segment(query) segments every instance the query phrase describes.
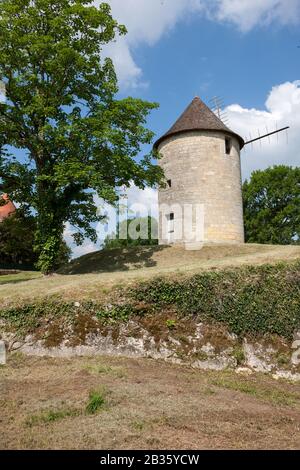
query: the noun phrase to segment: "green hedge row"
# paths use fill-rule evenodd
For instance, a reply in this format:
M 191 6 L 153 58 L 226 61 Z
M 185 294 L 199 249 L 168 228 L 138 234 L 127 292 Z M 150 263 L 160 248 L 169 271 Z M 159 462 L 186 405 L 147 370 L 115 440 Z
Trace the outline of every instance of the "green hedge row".
M 217 272 L 206 272 L 181 280 L 156 279 L 139 286 L 132 291 L 133 298 L 155 305 L 157 309 L 169 305 L 174 305 L 184 315 L 197 315 L 200 321 L 212 321 L 221 322 L 227 325 L 230 331 L 240 335 L 247 333 L 262 334 L 268 333 L 281 335 L 289 339 L 293 337 L 294 330 L 300 329 L 300 262 L 290 264 L 265 265 L 261 266 L 241 268 Z
M 4 309 L 0 309 L 0 322 L 5 330 L 17 332 L 22 336 L 30 333 L 34 333 L 39 326 L 45 326 L 51 322 L 60 318 L 64 321 L 66 320 L 70 324 L 74 323 L 79 315 L 88 315 L 96 318 L 103 324 L 110 324 L 118 322 L 125 322 L 129 320 L 129 317 L 136 315 L 141 315 L 144 313 L 140 309 L 136 309 L 131 303 L 120 305 L 111 305 L 107 306 L 93 302 L 82 302 L 79 306 L 73 302 L 65 302 L 58 300 L 45 300 L 8 308 Z

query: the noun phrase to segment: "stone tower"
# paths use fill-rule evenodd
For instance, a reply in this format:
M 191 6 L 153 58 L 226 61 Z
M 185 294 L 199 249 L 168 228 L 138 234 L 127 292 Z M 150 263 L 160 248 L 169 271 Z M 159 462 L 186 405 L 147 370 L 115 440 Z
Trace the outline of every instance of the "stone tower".
M 187 108 L 168 132 L 158 139 L 154 146 L 162 156 L 159 162 L 164 171 L 167 182 L 167 187 L 159 190 L 159 244 L 171 244 L 176 243 L 188 246 L 190 242 L 189 229 L 183 228 L 184 212 L 183 206 L 192 207 L 193 218 L 192 229 L 194 233 L 199 229 L 199 225 L 195 224 L 195 208 L 201 206 L 203 214 L 202 218 L 201 241 L 207 244 L 244 243 L 244 234 L 241 179 L 240 152 L 244 145 L 243 139 L 231 130 L 196 96 Z M 176 227 L 182 227 L 182 238 L 174 237 Z

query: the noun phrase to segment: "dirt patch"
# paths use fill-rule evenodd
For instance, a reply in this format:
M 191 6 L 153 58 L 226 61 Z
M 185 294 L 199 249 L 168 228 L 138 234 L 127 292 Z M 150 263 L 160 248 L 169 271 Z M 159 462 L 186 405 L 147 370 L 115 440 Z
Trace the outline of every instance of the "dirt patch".
M 196 371 L 186 367 L 150 360 L 100 357 L 96 358 L 75 358 L 71 360 L 27 357 L 17 354 L 9 356 L 8 365 L 0 368 L 0 445 L 1 449 L 163 449 L 298 449 L 300 445 L 300 385 L 277 381 L 265 375 L 255 374 L 248 378 L 239 377 L 233 372 L 212 372 Z M 87 415 L 85 411 L 91 390 L 106 390 L 106 404 L 94 415 Z

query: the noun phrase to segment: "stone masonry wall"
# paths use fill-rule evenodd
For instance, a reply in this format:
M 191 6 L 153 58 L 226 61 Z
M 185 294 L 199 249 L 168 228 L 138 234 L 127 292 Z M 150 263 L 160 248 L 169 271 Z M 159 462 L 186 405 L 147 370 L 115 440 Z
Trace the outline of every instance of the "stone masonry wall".
M 231 155 L 227 155 L 225 151 L 225 133 L 211 131 L 194 131 L 170 137 L 162 142 L 159 147 L 162 157 L 159 163 L 164 170 L 166 178 L 171 180 L 172 188 L 160 189 L 159 194 L 160 220 L 160 245 L 172 242 L 162 231 L 162 220 L 168 215 L 162 205 L 185 204 L 204 204 L 204 243 L 244 243 L 244 235 L 241 180 L 240 153 L 239 144 L 236 138 L 230 136 L 232 143 Z M 175 215 L 174 225 L 181 224 L 181 217 Z M 183 239 L 178 243 L 184 243 Z

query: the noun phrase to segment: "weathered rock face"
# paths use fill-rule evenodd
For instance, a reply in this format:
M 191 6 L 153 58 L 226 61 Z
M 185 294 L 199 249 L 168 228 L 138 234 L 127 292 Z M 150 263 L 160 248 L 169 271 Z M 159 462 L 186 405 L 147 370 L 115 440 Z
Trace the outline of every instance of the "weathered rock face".
M 189 233 L 191 229 L 184 228 L 181 240 L 176 240 L 166 221 L 170 213 L 174 212 L 174 228 L 182 227 L 183 216 L 182 211 L 185 204 L 191 204 L 195 207 L 202 204 L 204 212 L 204 243 L 244 243 L 244 232 L 241 183 L 240 146 L 238 139 L 225 133 L 215 131 L 192 131 L 165 138 L 158 148 L 162 157 L 159 163 L 163 169 L 169 184 L 166 188 L 159 191 L 159 199 L 160 225 L 159 240 L 160 244 L 178 243 L 183 245 L 190 240 Z M 230 154 L 227 155 L 225 141 L 230 138 Z
M 149 357 L 155 359 L 162 359 L 170 362 L 188 365 L 194 368 L 209 370 L 235 369 L 238 374 L 249 375 L 254 372 L 269 373 L 276 379 L 300 380 L 300 346 L 297 339 L 290 343 L 279 337 L 272 337 L 255 340 L 247 338 L 241 339 L 218 326 L 207 325 L 202 323 L 196 323 L 190 331 L 180 332 L 180 327 L 169 330 L 165 327 L 165 334 L 161 333 L 163 329 L 157 334 L 152 328 L 148 328 L 137 320 L 131 320 L 126 323 L 109 327 L 104 331 L 94 329 L 85 335 L 81 341 L 74 341 L 73 332 L 69 330 L 67 334 L 61 337 L 56 345 L 50 347 L 47 343 L 47 331 L 44 339 L 30 335 L 21 340 L 8 333 L 2 336 L 9 351 L 17 350 L 29 355 L 60 357 L 104 355 L 135 357 Z

